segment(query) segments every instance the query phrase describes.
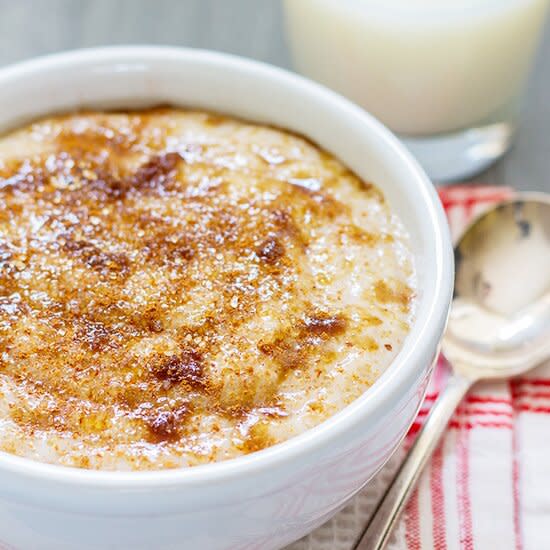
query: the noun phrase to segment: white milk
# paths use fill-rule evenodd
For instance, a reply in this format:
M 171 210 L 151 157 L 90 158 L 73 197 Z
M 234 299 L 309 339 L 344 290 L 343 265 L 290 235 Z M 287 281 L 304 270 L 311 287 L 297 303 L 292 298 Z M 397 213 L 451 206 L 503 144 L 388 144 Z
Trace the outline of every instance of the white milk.
M 548 5 L 548 0 L 285 0 L 289 35 L 296 67 L 299 71 L 339 91 L 364 107 L 398 133 L 418 136 L 454 131 L 487 121 L 497 120 L 514 106 L 521 93 L 538 40 Z

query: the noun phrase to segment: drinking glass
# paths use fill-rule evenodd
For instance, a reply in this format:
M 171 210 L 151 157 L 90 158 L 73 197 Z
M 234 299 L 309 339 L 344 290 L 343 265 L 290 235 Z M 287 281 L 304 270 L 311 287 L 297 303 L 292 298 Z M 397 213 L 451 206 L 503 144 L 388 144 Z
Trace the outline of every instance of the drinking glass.
M 377 117 L 398 135 L 418 159 L 434 181 L 441 182 L 467 178 L 481 171 L 503 155 L 509 148 L 516 130 L 522 95 L 544 23 L 550 0 L 285 0 L 285 17 L 290 48 L 297 70 L 347 96 Z

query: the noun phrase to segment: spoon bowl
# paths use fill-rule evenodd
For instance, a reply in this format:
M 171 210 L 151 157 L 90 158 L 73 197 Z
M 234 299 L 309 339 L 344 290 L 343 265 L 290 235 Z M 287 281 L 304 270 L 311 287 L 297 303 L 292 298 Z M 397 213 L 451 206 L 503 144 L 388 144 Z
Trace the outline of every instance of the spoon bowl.
M 447 331 L 443 343 L 443 351 L 456 370 L 473 379 L 513 376 L 531 368 L 550 355 L 550 199 L 544 194 L 531 193 L 522 195 L 498 205 L 474 220 L 466 230 L 455 249 L 455 293 Z

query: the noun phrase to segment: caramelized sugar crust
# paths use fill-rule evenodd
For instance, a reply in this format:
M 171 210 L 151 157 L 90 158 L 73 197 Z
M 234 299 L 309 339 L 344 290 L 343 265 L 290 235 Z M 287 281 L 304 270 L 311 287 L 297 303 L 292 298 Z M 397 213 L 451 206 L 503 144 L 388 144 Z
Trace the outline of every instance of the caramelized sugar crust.
M 413 268 L 403 230 L 374 186 L 364 183 L 332 157 L 297 135 L 216 115 L 165 108 L 131 113 L 83 113 L 45 119 L 0 139 L 0 449 L 39 460 L 87 468 L 122 469 L 170 468 L 215 461 L 262 449 L 314 426 L 360 395 L 393 358 L 402 343 L 413 314 Z

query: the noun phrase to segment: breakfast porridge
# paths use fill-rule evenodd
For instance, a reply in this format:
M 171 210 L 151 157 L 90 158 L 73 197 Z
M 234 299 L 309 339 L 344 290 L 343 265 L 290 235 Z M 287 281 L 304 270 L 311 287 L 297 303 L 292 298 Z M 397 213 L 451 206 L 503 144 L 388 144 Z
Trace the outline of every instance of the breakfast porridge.
M 282 442 L 324 421 L 364 393 L 393 360 L 403 343 L 414 315 L 415 273 L 406 233 L 375 185 L 362 181 L 330 155 L 303 138 L 288 132 L 213 114 L 168 108 L 131 112 L 88 112 L 47 118 L 0 138 L 0 450 L 45 462 L 92 469 L 146 470 L 199 465 L 236 457 Z

